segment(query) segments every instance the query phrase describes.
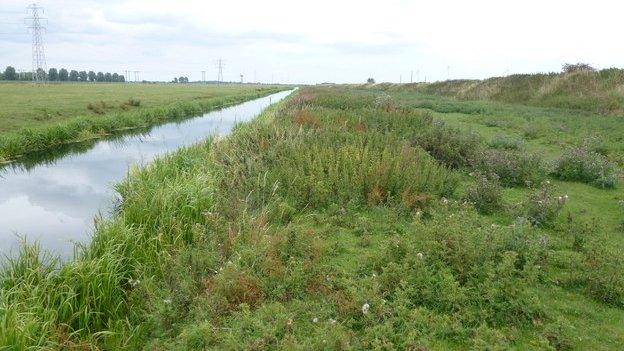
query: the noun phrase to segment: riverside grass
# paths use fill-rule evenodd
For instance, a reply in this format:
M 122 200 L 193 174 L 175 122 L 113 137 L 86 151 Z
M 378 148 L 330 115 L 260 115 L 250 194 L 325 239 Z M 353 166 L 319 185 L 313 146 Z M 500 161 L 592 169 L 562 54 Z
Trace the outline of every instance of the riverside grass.
M 198 96 L 191 100 L 183 100 L 171 103 L 166 100 L 158 100 L 162 105 L 156 103 L 156 107 L 147 107 L 135 108 L 140 104 L 139 100 L 131 98 L 125 108 L 118 111 L 107 111 L 102 115 L 86 115 L 65 117 L 57 122 L 36 122 L 31 125 L 0 134 L 0 162 L 7 162 L 26 153 L 45 150 L 63 144 L 96 138 L 115 131 L 149 126 L 169 120 L 193 116 L 233 104 L 272 94 L 285 89 L 277 87 L 263 87 L 251 86 L 234 88 L 224 87 L 222 92 L 208 87 L 204 92 L 205 96 Z M 151 89 L 162 90 L 162 87 L 148 85 L 142 91 Z M 175 87 L 166 89 L 175 97 Z M 118 90 L 124 90 L 124 86 L 116 85 Z M 67 89 L 62 85 L 58 85 L 58 89 Z M 0 88 L 4 88 L 5 84 L 0 84 Z M 179 87 L 183 90 L 189 87 Z
M 466 136 L 449 124 L 458 116 L 412 107 L 421 97 L 396 91 L 380 99 L 381 92 L 342 88 L 302 89 L 252 122 L 236 128 L 228 138 L 211 140 L 158 159 L 143 169 L 134 168 L 118 188 L 123 199 L 114 218 L 99 222 L 94 239 L 74 260 L 63 264 L 42 259 L 37 247 L 25 247 L 20 257 L 8 262 L 0 278 L 0 345 L 16 348 L 71 348 L 199 350 L 212 349 L 399 349 L 428 350 L 467 349 L 530 349 L 534 350 L 617 349 L 624 341 L 624 287 L 621 252 L 598 236 L 600 228 L 611 234 L 610 243 L 618 241 L 617 226 L 599 216 L 596 223 L 590 222 L 592 211 L 604 211 L 606 199 L 586 215 L 571 208 L 586 195 L 601 192 L 617 198 L 619 188 L 606 190 L 588 185 L 550 180 L 552 184 L 541 187 L 516 186 L 502 191 L 500 202 L 487 216 L 479 214 L 471 203 L 462 201 L 465 187 L 476 182 L 469 175 L 481 148 L 489 147 L 484 134 Z M 533 226 L 522 212 L 541 212 L 543 207 L 535 204 L 546 198 L 549 225 Z M 571 195 L 562 211 L 571 210 L 569 218 L 559 209 L 562 190 Z M 455 147 L 475 148 L 458 154 Z M 529 149 L 538 141 L 526 142 Z

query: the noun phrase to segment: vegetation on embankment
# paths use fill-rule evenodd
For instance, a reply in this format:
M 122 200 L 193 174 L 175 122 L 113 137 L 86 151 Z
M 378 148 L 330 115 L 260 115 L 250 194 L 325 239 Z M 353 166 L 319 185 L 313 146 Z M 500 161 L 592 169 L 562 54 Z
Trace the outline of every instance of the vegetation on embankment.
M 390 89 L 406 89 L 425 94 L 433 94 L 454 97 L 466 100 L 491 100 L 500 102 L 520 104 L 543 107 L 550 107 L 581 110 L 607 114 L 621 114 L 624 110 L 624 70 L 614 68 L 597 71 L 582 70 L 566 73 L 531 74 L 519 74 L 502 77 L 496 77 L 483 80 L 453 80 L 430 83 L 409 84 L 401 85 L 378 84 L 378 86 Z
M 542 350 L 613 349 L 624 343 L 624 289 L 622 251 L 608 244 L 621 240 L 621 225 L 606 217 L 623 197 L 619 183 L 614 189 L 550 179 L 542 154 L 533 155 L 513 141 L 490 142 L 487 136 L 452 126 L 461 113 L 445 114 L 413 107 L 410 95 L 337 88 L 303 89 L 250 124 L 240 126 L 229 137 L 194 146 L 158 160 L 141 170 L 135 169 L 118 188 L 123 200 L 114 219 L 99 223 L 93 242 L 75 260 L 59 266 L 41 261 L 36 249 L 28 248 L 0 274 L 0 344 L 15 347 L 199 350 L 210 349 L 537 349 Z M 548 145 L 556 158 L 562 153 L 558 146 Z
M 20 87 L 3 97 L 14 104 L 19 100 L 23 111 L 16 113 L 10 104 L 4 106 L 0 121 L 12 118 L 25 118 L 16 124 L 21 127 L 11 128 L 0 134 L 0 162 L 10 160 L 26 153 L 43 150 L 67 143 L 95 138 L 119 130 L 150 126 L 168 120 L 193 116 L 219 108 L 275 93 L 285 89 L 277 87 L 233 87 L 229 86 L 217 87 L 202 86 L 134 85 L 130 88 L 125 85 L 91 85 L 87 84 L 31 86 L 15 84 L 0 84 L 0 89 Z M 40 89 L 35 98 L 27 98 L 36 101 L 25 102 L 27 90 Z M 107 101 L 103 100 L 81 104 L 83 100 L 102 98 L 107 95 Z M 120 102 L 110 101 L 113 97 L 119 99 L 122 95 L 126 100 Z M 51 112 L 54 118 L 49 118 L 47 111 L 63 111 Z M 146 102 L 135 96 L 148 97 Z M 62 98 L 63 94 L 70 94 L 67 99 Z M 137 94 L 130 98 L 126 94 Z

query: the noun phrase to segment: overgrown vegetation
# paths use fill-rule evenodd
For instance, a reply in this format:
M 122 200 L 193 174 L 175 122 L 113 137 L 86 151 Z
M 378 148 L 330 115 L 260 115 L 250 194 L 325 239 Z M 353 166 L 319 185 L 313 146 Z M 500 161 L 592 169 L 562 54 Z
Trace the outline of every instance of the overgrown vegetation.
M 144 169 L 134 169 L 118 189 L 123 199 L 114 218 L 99 223 L 93 242 L 72 261 L 62 265 L 41 259 L 37 247 L 28 247 L 2 271 L 0 278 L 0 345 L 18 348 L 76 348 L 198 350 L 209 349 L 532 349 L 551 350 L 616 348 L 624 342 L 624 299 L 621 251 L 599 236 L 621 225 L 604 220 L 611 207 L 591 201 L 607 201 L 600 191 L 624 199 L 618 188 L 609 190 L 547 179 L 546 158 L 556 159 L 563 150 L 552 145 L 542 148 L 546 156 L 535 156 L 535 139 L 522 148 L 490 148 L 483 133 L 494 127 L 499 134 L 507 130 L 498 126 L 469 131 L 456 121 L 457 113 L 441 114 L 434 109 L 423 110 L 417 97 L 400 92 L 333 88 L 305 88 L 248 124 L 239 126 L 229 137 L 206 142 L 157 160 Z M 464 110 L 461 102 L 433 101 L 455 111 Z M 597 225 L 585 218 L 597 213 Z
M 409 89 L 427 94 L 436 94 L 455 97 L 468 100 L 491 100 L 500 102 L 522 104 L 535 106 L 573 109 L 608 114 L 621 113 L 624 109 L 624 96 L 621 89 L 624 84 L 624 70 L 613 68 L 596 71 L 586 64 L 574 64 L 564 67 L 564 73 L 532 74 L 519 74 L 482 80 L 456 80 L 439 82 L 428 84 L 416 84 L 406 85 Z

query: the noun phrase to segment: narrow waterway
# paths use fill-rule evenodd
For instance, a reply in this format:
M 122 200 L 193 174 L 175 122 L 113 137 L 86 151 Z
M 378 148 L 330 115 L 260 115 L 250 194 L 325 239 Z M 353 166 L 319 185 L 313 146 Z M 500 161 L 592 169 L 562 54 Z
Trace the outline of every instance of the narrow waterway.
M 290 90 L 207 113 L 201 116 L 153 127 L 147 130 L 137 130 L 90 142 L 68 145 L 50 152 L 32 155 L 0 169 L 0 254 L 14 255 L 23 239 L 29 242 L 37 241 L 46 251 L 68 258 L 73 252 L 73 242 L 86 242 L 92 234 L 94 217 L 100 214 L 105 216 L 110 214 L 116 195 L 113 185 L 124 178 L 131 164 L 144 165 L 158 156 L 195 143 L 212 135 L 224 135 L 229 133 L 236 124 L 253 119 L 268 106 L 286 97 Z

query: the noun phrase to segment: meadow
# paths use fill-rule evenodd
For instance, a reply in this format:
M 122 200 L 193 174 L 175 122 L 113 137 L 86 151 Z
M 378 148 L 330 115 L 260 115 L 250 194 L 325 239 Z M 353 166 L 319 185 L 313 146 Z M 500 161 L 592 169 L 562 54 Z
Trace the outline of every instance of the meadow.
M 241 125 L 228 137 L 210 140 L 162 158 L 141 169 L 135 167 L 117 188 L 122 198 L 114 218 L 99 221 L 92 243 L 78 250 L 75 260 L 62 264 L 30 245 L 0 273 L 0 345 L 15 348 L 80 348 L 180 350 L 232 349 L 249 350 L 281 349 L 538 350 L 613 350 L 624 344 L 624 285 L 623 270 L 624 195 L 621 176 L 622 120 L 577 109 L 548 108 L 488 101 L 464 101 L 451 97 L 415 92 L 407 86 L 380 86 L 303 88 L 250 123 Z
M 70 83 L 37 85 L 25 82 L 2 82 L 0 88 L 0 162 L 14 159 L 25 153 L 53 148 L 62 144 L 96 138 L 118 130 L 150 126 L 171 119 L 188 117 L 203 113 L 213 109 L 271 94 L 284 89 L 279 87 L 248 85 L 153 84 L 117 84 Z

